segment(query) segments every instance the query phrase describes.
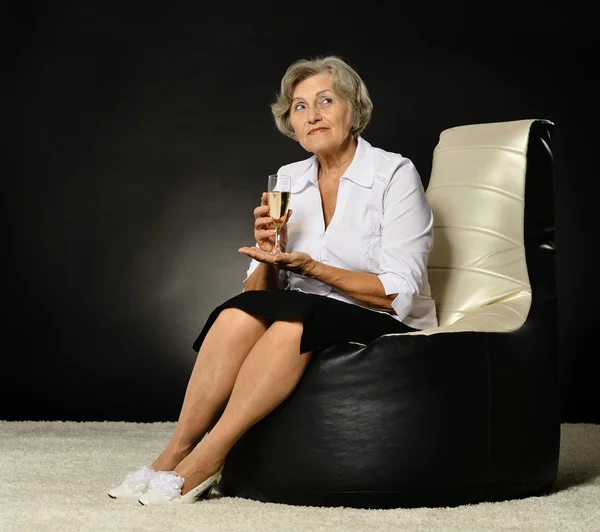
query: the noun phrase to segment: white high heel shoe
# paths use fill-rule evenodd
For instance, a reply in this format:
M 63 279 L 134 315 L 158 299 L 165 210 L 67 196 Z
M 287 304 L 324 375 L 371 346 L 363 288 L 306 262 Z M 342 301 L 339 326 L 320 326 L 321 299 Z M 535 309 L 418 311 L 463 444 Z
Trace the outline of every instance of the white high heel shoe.
M 184 482 L 184 478 L 177 475 L 175 471 L 159 471 L 150 479 L 148 490 L 139 497 L 138 501 L 143 505 L 168 503 L 173 504 L 190 504 L 207 497 L 215 486 L 219 483 L 222 477 L 223 465 L 218 471 L 199 485 L 182 496 L 181 491 Z
M 113 488 L 108 491 L 108 496 L 114 499 L 119 498 L 135 498 L 147 491 L 151 479 L 156 473 L 152 467 L 148 466 L 141 467 L 141 469 L 128 473 L 123 481 L 120 485 Z

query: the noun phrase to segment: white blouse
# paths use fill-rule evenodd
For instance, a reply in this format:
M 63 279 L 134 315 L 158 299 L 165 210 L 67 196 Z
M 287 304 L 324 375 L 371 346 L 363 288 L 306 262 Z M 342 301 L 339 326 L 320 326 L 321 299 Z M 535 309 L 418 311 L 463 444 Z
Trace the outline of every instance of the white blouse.
M 340 179 L 335 212 L 326 230 L 317 175 L 318 163 L 316 156 L 281 167 L 277 173 L 292 176 L 292 192 L 290 204 L 293 213 L 288 223 L 288 241 L 286 252 L 301 251 L 309 254 L 316 260 L 328 265 L 349 270 L 372 273 L 378 276 L 387 295 L 398 293 L 392 304 L 395 314 L 389 314 L 409 326 L 421 330 L 437 327 L 435 303 L 431 296 L 427 273 L 428 258 L 433 245 L 433 213 L 427 200 L 419 174 L 411 161 L 402 155 L 375 148 L 360 136 L 352 163 Z M 280 269 L 281 286 L 286 289 L 321 295 L 364 307 L 375 312 L 385 312 L 371 309 L 321 281 Z M 260 263 L 252 258 L 244 283 Z

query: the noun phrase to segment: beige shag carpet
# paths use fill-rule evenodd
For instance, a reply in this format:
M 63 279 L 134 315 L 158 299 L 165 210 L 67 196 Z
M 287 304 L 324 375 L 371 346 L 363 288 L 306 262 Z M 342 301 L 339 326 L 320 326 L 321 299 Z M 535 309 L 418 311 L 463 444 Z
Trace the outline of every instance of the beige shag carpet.
M 207 500 L 187 506 L 142 506 L 135 500 L 110 499 L 105 491 L 120 483 L 126 473 L 151 462 L 164 447 L 175 427 L 175 423 L 79 422 L 16 422 L 0 421 L 0 532 L 38 532 L 49 531 L 72 532 L 130 531 L 143 532 L 189 531 L 200 532 L 284 532 L 439 531 L 484 532 L 493 530 L 514 531 L 600 532 L 600 424 L 563 424 L 558 478 L 551 494 L 519 500 L 461 506 L 456 508 L 371 510 L 319 507 L 302 507 L 225 497 L 217 492 Z

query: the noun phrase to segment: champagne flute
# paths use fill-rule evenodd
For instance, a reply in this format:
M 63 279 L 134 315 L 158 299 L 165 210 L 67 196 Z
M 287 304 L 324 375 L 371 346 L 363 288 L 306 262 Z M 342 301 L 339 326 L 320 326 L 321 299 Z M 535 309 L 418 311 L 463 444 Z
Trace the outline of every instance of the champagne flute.
M 276 230 L 276 242 L 271 254 L 277 254 L 282 252 L 280 245 L 280 230 L 286 218 L 290 201 L 291 193 L 291 177 L 286 175 L 278 174 L 273 174 L 268 176 L 268 202 L 270 215 L 273 219 Z

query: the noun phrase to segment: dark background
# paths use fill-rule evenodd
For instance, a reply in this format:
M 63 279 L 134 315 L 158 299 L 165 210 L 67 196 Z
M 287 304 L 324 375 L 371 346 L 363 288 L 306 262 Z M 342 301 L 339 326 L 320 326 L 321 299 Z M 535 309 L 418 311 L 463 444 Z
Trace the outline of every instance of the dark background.
M 206 6 L 189 4 L 139 7 L 59 3 L 51 7 L 9 7 L 3 22 L 10 42 L 4 49 L 6 162 L 3 180 L 4 235 L 2 268 L 4 313 L 1 355 L 0 419 L 176 421 L 196 355 L 191 346 L 212 308 L 240 291 L 249 260 L 236 249 L 253 243 L 252 214 L 270 173 L 282 165 L 311 155 L 275 130 L 269 108 L 286 67 L 297 58 L 334 53 L 346 59 L 365 80 L 374 103 L 373 121 L 363 135 L 372 145 L 412 158 L 427 186 L 433 151 L 441 131 L 455 125 L 536 118 L 552 119 L 555 127 L 556 261 L 560 316 L 562 421 L 600 423 L 600 404 L 596 390 L 600 367 L 594 347 L 597 265 L 593 256 L 596 230 L 597 172 L 593 163 L 598 145 L 592 119 L 597 97 L 592 85 L 595 39 L 590 14 L 557 8 L 503 4 L 483 9 L 454 3 L 445 8 L 428 2 L 390 8 L 374 4 L 304 3 Z

